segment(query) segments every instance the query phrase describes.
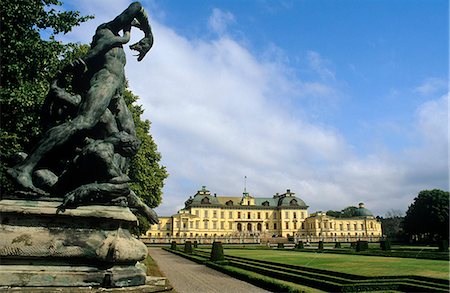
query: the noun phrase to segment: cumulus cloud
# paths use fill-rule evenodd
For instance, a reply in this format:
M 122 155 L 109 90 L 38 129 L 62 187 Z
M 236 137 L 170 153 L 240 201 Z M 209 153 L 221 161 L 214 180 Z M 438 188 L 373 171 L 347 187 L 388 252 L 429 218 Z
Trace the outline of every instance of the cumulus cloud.
M 224 33 L 229 25 L 235 22 L 235 19 L 233 14 L 229 12 L 220 10 L 221 9 L 214 8 L 212 13 L 208 21 L 208 25 L 211 30 L 219 35 Z
M 447 80 L 442 78 L 431 77 L 426 79 L 423 83 L 414 89 L 414 90 L 422 95 L 430 95 L 435 94 L 439 92 L 448 87 L 448 82 Z
M 444 169 L 448 166 L 448 156 L 444 159 L 448 134 L 439 131 L 446 122 L 443 103 L 448 103 L 448 96 L 428 102 L 418 107 L 416 120 L 418 140 L 422 142 L 396 156 L 387 152 L 361 156 L 354 153 L 350 144 L 335 127 L 315 123 L 300 115 L 291 105 L 292 96 L 312 96 L 339 95 L 334 86 L 337 76 L 318 52 L 310 51 L 305 60 L 321 79 L 305 82 L 293 76 L 281 49 L 266 51 L 263 59 L 256 56 L 241 43 L 225 33 L 228 25 L 235 21 L 233 14 L 214 9 L 207 25 L 218 34 L 216 38 L 194 38 L 178 34 L 171 28 L 155 20 L 151 20 L 155 37 L 154 47 L 142 62 L 137 62 L 129 53 L 126 71 L 131 90 L 139 96 L 145 110 L 144 117 L 152 121 L 152 133 L 170 175 L 164 188 L 163 204 L 157 210 L 160 215 L 171 215 L 183 206 L 185 200 L 204 184 L 217 194 L 238 196 L 242 192 L 244 175 L 248 177 L 247 189 L 256 196 L 271 196 L 288 188 L 295 192 L 311 206 L 310 211 L 344 208 L 362 201 L 378 215 L 393 208 L 404 210 L 421 188 L 446 187 L 436 172 L 449 175 Z M 89 33 L 89 41 L 96 26 L 119 12 L 103 13 L 96 22 L 82 28 L 83 32 L 75 31 L 72 40 Z M 427 168 L 419 168 L 426 163 Z

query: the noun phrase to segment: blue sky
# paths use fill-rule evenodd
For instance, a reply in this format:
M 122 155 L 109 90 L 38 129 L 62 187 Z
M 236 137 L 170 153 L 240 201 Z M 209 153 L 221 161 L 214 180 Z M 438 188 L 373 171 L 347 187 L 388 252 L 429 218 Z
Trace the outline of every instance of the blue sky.
M 170 175 L 164 189 L 163 203 L 156 211 L 161 215 L 171 215 L 181 208 L 185 200 L 203 185 L 219 195 L 238 196 L 242 193 L 244 176 L 248 177 L 248 190 L 255 196 L 267 197 L 290 188 L 310 206 L 310 211 L 333 209 L 339 210 L 362 201 L 376 214 L 381 215 L 392 209 L 405 211 L 420 190 L 435 188 L 448 189 L 448 18 L 449 12 L 448 1 L 348 1 L 319 0 L 315 1 L 156 1 L 141 1 L 149 14 L 155 37 L 155 46 L 141 63 L 136 62 L 129 51 L 126 70 L 131 90 L 140 97 L 145 110 L 144 117 L 152 121 L 152 133 Z M 63 41 L 89 43 L 96 26 L 111 19 L 127 7 L 130 1 L 83 1 L 64 1 L 64 8 L 78 10 L 85 14 L 94 14 L 96 18 L 62 37 Z M 132 31 L 134 42 L 141 37 L 140 32 Z

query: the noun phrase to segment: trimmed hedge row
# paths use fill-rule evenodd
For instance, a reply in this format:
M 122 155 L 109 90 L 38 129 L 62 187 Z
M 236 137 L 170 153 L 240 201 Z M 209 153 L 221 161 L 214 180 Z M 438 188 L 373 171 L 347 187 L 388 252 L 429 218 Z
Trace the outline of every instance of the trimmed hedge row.
M 380 250 L 370 249 L 363 251 L 356 251 L 356 242 L 353 246 L 354 249 L 330 249 L 324 248 L 323 252 L 329 253 L 358 255 L 375 256 L 392 257 L 409 258 L 424 259 L 437 260 L 450 261 L 450 255 L 448 252 L 428 251 L 421 251 L 389 250 Z M 311 252 L 315 253 L 318 251 L 315 249 L 297 249 L 289 250 L 292 251 Z

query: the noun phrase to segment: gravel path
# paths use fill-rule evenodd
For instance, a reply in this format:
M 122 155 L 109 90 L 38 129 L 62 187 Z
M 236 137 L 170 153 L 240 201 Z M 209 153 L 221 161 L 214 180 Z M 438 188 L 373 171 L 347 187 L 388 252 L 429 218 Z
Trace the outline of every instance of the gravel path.
M 236 279 L 207 267 L 188 260 L 158 248 L 150 248 L 148 252 L 158 265 L 160 270 L 162 271 L 169 280 L 171 284 L 178 293 L 211 293 L 215 292 L 219 293 L 232 292 L 246 293 L 261 292 L 269 292 L 248 283 Z

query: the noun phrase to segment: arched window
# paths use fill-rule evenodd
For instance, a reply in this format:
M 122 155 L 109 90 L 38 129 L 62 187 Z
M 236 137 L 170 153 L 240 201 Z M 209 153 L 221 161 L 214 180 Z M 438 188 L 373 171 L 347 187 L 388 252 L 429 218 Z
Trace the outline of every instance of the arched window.
M 258 231 L 262 231 L 262 224 L 260 223 L 257 224 L 257 229 Z
M 247 224 L 247 229 L 248 231 L 252 231 L 252 224 L 250 223 Z
M 237 229 L 238 231 L 242 231 L 242 224 L 240 223 L 237 224 Z
M 208 197 L 204 197 L 201 201 L 201 204 L 210 204 L 210 201 Z
M 230 200 L 226 202 L 227 207 L 228 206 L 232 206 L 233 205 L 233 201 L 231 200 Z
M 264 206 L 269 206 L 270 205 L 268 201 L 265 201 L 261 204 Z
M 296 199 L 292 199 L 290 202 L 290 205 L 293 206 L 297 206 L 298 204 L 297 200 Z

